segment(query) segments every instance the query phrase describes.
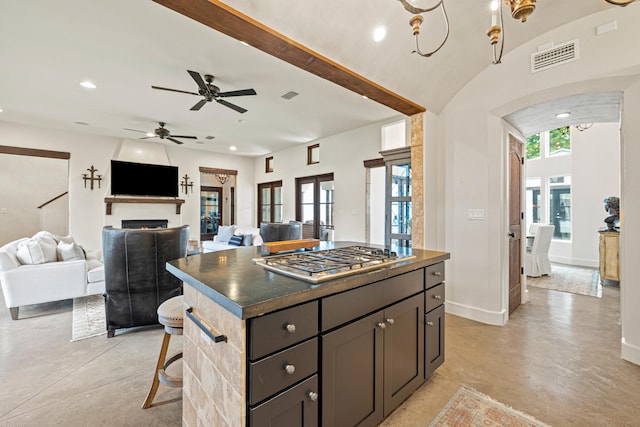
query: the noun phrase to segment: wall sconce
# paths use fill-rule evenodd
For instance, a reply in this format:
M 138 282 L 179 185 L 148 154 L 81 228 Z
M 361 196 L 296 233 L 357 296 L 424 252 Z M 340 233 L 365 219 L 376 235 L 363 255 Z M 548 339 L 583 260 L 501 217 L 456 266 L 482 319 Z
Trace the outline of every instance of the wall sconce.
M 90 181 L 90 190 L 94 190 L 94 181 L 97 181 L 98 185 L 98 188 L 100 188 L 100 184 L 102 180 L 102 175 L 95 175 L 95 174 L 98 170 L 99 169 L 95 169 L 93 165 L 92 165 L 90 169 L 86 169 L 90 172 L 90 177 L 89 174 L 82 174 L 82 178 L 84 181 L 84 188 L 87 188 L 87 181 Z
M 442 48 L 449 36 L 449 23 L 444 4 L 444 0 L 439 0 L 433 7 L 421 8 L 415 6 L 406 0 L 398 0 L 406 10 L 414 15 L 409 22 L 416 40 L 416 50 L 412 51 L 412 53 L 417 53 L 421 56 L 426 57 L 430 57 Z M 421 14 L 430 12 L 438 8 L 441 8 L 446 28 L 444 38 L 438 47 L 432 51 L 425 53 L 420 50 L 419 45 L 418 38 L 420 31 L 420 26 L 424 19 Z M 419 3 L 415 0 L 411 0 L 412 3 Z
M 189 178 L 187 174 L 186 173 L 180 184 L 185 194 L 189 193 L 188 192 L 188 189 L 191 189 L 191 192 L 193 192 L 193 182 L 189 182 L 190 176 Z
M 219 182 L 223 185 L 228 181 L 229 177 L 229 175 L 228 174 L 220 173 L 216 173 L 215 175 Z

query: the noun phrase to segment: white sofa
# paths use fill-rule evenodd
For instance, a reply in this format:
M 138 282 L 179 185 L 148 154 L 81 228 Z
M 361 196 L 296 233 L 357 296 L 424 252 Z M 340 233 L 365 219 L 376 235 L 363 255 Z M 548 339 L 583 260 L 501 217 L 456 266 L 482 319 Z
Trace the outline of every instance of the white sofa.
M 20 306 L 49 302 L 103 293 L 105 288 L 103 264 L 100 260 L 100 252 L 87 253 L 68 236 L 62 237 L 46 232 L 39 232 L 31 238 L 22 238 L 9 243 L 0 248 L 0 279 L 6 306 L 10 310 L 12 319 L 17 320 Z
M 222 250 L 233 249 L 243 246 L 260 246 L 263 242 L 262 238 L 260 234 L 260 229 L 255 227 L 250 227 L 232 225 L 228 226 L 220 226 L 218 229 L 218 233 L 212 241 L 202 241 L 202 248 L 204 253 L 214 252 Z M 230 244 L 230 239 L 236 235 L 236 242 L 238 237 L 242 237 L 239 244 Z

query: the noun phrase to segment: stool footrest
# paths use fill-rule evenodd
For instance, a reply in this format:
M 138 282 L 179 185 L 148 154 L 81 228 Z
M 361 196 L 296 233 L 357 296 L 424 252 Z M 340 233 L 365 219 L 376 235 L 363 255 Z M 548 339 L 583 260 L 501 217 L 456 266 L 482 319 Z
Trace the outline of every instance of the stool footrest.
M 182 387 L 183 381 L 182 376 L 172 376 L 166 373 L 166 369 L 173 363 L 183 357 L 183 353 L 179 352 L 174 355 L 167 360 L 164 365 L 163 368 L 158 371 L 158 380 L 163 384 L 170 387 Z

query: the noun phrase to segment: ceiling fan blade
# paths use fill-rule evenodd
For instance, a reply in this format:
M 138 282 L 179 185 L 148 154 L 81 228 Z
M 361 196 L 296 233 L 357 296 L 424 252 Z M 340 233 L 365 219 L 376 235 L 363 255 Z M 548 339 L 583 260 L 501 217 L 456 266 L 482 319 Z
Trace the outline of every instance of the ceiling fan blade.
M 203 90 L 208 93 L 209 92 L 209 88 L 208 87 L 202 78 L 200 74 L 194 71 L 187 70 L 188 72 L 197 84 L 199 88 Z
M 166 137 L 166 139 L 171 141 L 177 144 L 183 144 L 183 142 L 175 139 L 171 137 Z
M 197 139 L 197 137 L 195 136 L 187 136 L 175 135 L 171 135 L 172 138 L 180 138 L 193 139 Z
M 216 96 L 225 97 L 241 96 L 252 95 L 257 95 L 256 91 L 253 89 L 247 89 L 243 90 L 241 90 L 222 92 L 217 94 L 219 95 Z
M 190 110 L 194 111 L 198 111 L 199 110 L 206 104 L 207 100 L 205 98 L 194 105 Z
M 167 88 L 156 86 L 150 86 L 154 89 L 164 90 L 169 91 L 181 93 L 196 95 L 201 95 L 198 93 L 174 89 Z
M 139 130 L 127 128 L 122 128 L 125 130 L 137 132 L 141 133 L 145 133 L 146 134 L 147 132 Z
M 243 108 L 226 101 L 221 99 L 216 99 L 216 103 L 217 102 L 230 108 L 240 113 L 245 113 L 247 110 Z
M 150 136 L 148 137 L 142 137 L 138 139 L 149 139 L 157 137 L 155 136 Z

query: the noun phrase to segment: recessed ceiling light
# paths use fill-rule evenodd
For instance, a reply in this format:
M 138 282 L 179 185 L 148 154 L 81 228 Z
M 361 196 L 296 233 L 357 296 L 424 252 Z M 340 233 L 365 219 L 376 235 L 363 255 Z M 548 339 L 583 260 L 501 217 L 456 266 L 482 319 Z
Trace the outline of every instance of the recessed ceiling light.
M 386 27 L 382 26 L 378 26 L 374 31 L 373 34 L 373 40 L 377 43 L 381 42 L 386 36 Z
M 362 98 L 365 99 L 369 99 L 366 95 L 362 95 Z
M 570 116 L 572 114 L 569 112 L 561 112 L 563 113 L 558 113 L 556 116 L 556 118 L 565 118 Z
M 3 111 L 0 107 L 0 113 L 3 112 Z
M 148 137 L 154 137 L 155 135 L 155 134 L 151 132 L 147 132 L 145 135 Z
M 245 46 L 250 46 L 247 42 L 243 41 L 240 41 L 241 44 Z
M 228 148 L 232 151 L 236 151 L 237 149 L 237 147 L 235 146 L 231 146 Z
M 95 89 L 96 87 L 97 86 L 93 83 L 89 81 L 82 81 L 80 84 L 82 87 L 90 89 Z

